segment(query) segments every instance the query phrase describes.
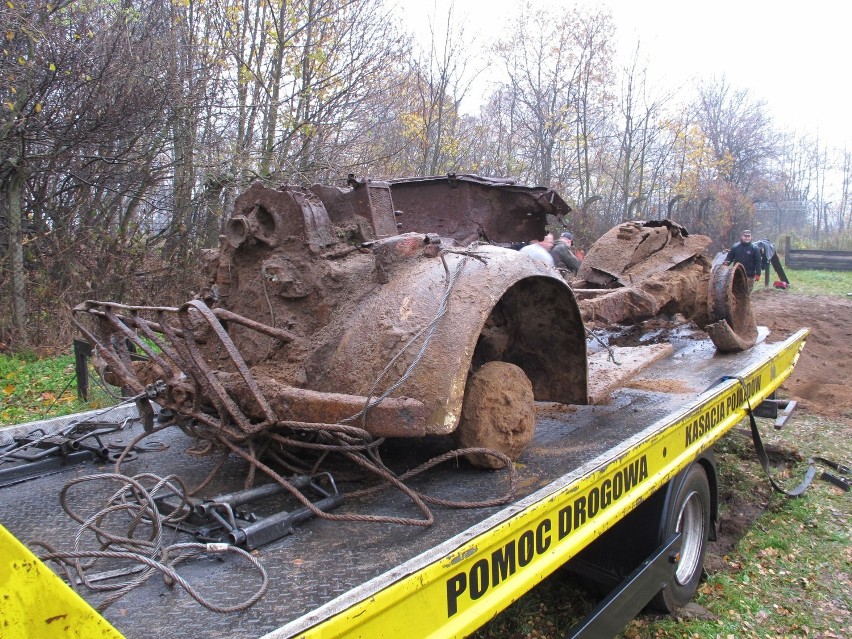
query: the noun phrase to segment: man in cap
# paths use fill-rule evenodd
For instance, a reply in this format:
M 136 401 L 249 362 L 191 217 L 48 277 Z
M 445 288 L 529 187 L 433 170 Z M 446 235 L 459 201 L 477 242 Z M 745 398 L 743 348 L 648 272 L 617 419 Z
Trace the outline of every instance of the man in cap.
M 741 241 L 733 245 L 729 251 L 725 259 L 724 264 L 738 263 L 742 264 L 748 277 L 758 281 L 761 273 L 761 253 L 759 248 L 756 244 L 752 243 L 752 234 L 750 230 L 743 230 L 741 237 Z
M 580 259 L 573 253 L 573 235 L 569 232 L 563 232 L 558 242 L 551 251 L 556 268 L 567 270 L 573 274 L 576 274 L 581 264 Z

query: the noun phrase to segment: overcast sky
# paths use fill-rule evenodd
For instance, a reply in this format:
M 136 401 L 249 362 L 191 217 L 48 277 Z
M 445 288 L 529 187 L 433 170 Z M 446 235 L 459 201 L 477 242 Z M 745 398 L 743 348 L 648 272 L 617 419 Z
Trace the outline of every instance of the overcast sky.
M 638 40 L 648 59 L 652 78 L 676 87 L 693 85 L 695 79 L 725 76 L 735 88 L 749 88 L 753 98 L 765 101 L 778 128 L 819 135 L 829 147 L 852 148 L 852 7 L 841 0 L 800 0 L 794 3 L 787 0 L 714 0 L 708 3 L 689 0 L 598 0 L 578 3 L 588 7 L 603 6 L 611 9 L 618 31 L 618 47 L 625 55 L 632 54 Z M 505 25 L 521 0 L 455 0 L 456 12 L 461 16 L 467 15 L 466 32 L 482 31 L 484 40 L 494 35 Z M 442 20 L 451 0 L 399 0 L 411 25 L 424 29 L 435 10 Z

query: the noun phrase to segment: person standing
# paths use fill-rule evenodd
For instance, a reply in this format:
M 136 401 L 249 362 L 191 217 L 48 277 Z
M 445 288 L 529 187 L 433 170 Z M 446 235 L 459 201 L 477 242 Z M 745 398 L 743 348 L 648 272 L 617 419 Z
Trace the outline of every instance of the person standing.
M 556 267 L 562 269 L 568 270 L 571 274 L 576 274 L 579 269 L 581 262 L 579 258 L 573 253 L 573 235 L 569 232 L 563 232 L 559 240 L 553 248 L 551 252 Z
M 759 248 L 756 244 L 752 243 L 752 234 L 750 230 L 743 230 L 741 237 L 741 241 L 733 245 L 726 256 L 724 263 L 726 265 L 737 263 L 742 264 L 748 277 L 756 281 L 760 280 L 761 268 L 761 253 Z
M 534 241 L 520 249 L 520 253 L 524 254 L 530 257 L 541 260 L 553 266 L 554 264 L 554 259 L 551 253 L 554 243 L 554 238 L 552 234 L 548 233 L 541 241 Z

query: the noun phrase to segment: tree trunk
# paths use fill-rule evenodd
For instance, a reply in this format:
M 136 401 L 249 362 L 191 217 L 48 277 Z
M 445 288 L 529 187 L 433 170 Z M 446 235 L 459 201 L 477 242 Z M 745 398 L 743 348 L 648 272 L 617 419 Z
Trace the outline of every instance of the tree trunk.
M 273 170 L 272 163 L 275 153 L 275 141 L 277 129 L 279 102 L 287 42 L 285 31 L 288 3 L 283 1 L 280 6 L 277 27 L 275 50 L 271 72 L 268 84 L 271 88 L 266 108 L 265 119 L 263 125 L 263 136 L 259 174 L 263 177 L 269 177 Z M 287 154 L 282 152 L 281 156 L 285 158 Z
M 192 198 L 195 175 L 193 152 L 195 137 L 195 119 L 190 107 L 186 107 L 179 112 L 173 125 L 174 176 L 172 187 L 173 209 L 168 240 L 164 247 L 164 258 L 184 260 L 189 252 L 188 244 L 196 229 L 191 229 Z
M 22 230 L 22 208 L 21 201 L 24 179 L 22 174 L 18 171 L 13 171 L 5 185 L 7 207 L 9 219 L 9 258 L 12 287 L 13 319 L 21 344 L 26 346 L 28 342 L 26 330 L 26 293 L 23 257 Z

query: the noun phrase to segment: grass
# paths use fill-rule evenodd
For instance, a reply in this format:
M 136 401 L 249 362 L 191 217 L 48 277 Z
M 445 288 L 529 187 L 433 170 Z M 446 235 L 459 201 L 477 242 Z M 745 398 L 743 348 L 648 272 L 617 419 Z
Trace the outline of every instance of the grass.
M 803 295 L 832 295 L 845 296 L 852 293 L 852 271 L 797 270 L 791 269 L 784 269 L 791 284 L 791 291 Z
M 0 426 L 21 423 L 51 417 L 55 417 L 107 406 L 115 402 L 103 391 L 98 389 L 90 389 L 89 401 L 78 400 L 74 358 L 71 354 L 48 358 L 39 358 L 32 354 L 12 355 L 0 354 Z M 90 370 L 90 379 L 97 380 L 94 372 Z

